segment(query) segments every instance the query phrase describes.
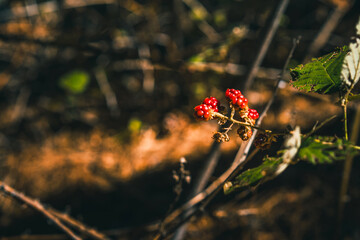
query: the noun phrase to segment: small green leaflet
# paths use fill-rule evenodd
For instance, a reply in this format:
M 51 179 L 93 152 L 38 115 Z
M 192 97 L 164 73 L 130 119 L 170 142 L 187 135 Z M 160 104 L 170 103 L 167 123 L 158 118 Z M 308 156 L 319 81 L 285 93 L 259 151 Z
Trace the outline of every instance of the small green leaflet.
M 235 190 L 235 189 L 252 185 L 258 182 L 262 179 L 267 176 L 273 176 L 277 170 L 279 165 L 283 162 L 281 158 L 272 158 L 266 157 L 262 164 L 259 166 L 248 170 L 244 172 L 237 176 L 235 180 L 230 182 L 225 183 L 224 188 L 224 194 L 228 194 Z
M 281 174 L 289 165 L 295 157 L 301 144 L 301 137 L 300 128 L 301 127 L 297 126 L 291 135 L 287 136 L 284 142 L 284 147 L 282 151 L 278 152 L 278 155 L 281 154 L 281 156 L 273 157 L 265 157 L 262 164 L 259 166 L 248 170 L 242 173 L 236 177 L 234 181 L 229 181 L 224 184 L 223 189 L 225 194 L 228 194 L 238 188 L 249 186 L 257 183 L 261 181 L 263 182 L 271 179 Z
M 74 70 L 70 72 L 69 72 L 62 76 L 59 80 L 59 86 L 65 90 L 73 94 L 78 94 L 83 93 L 86 89 L 90 81 L 90 77 L 88 73 L 82 70 Z
M 313 59 L 313 61 L 304 65 L 300 65 L 293 69 L 290 69 L 290 73 L 292 78 L 291 84 L 298 89 L 307 91 L 312 92 L 316 92 L 322 94 L 329 94 L 340 91 L 342 80 L 341 82 L 340 76 L 344 59 L 348 52 L 348 47 L 344 46 L 336 51 L 319 58 Z
M 337 160 L 344 160 L 347 154 L 354 155 L 359 154 L 360 152 L 352 147 L 351 143 L 347 141 L 338 138 L 326 136 L 314 136 L 308 138 L 304 140 L 298 152 L 298 157 L 302 160 L 309 161 L 310 163 L 317 164 L 331 163 Z
M 349 46 L 349 52 L 346 56 L 343 63 L 341 74 L 341 80 L 343 85 L 345 89 L 345 91 L 351 91 L 351 90 L 355 84 L 359 81 L 360 77 L 360 18 L 356 26 L 356 36 Z

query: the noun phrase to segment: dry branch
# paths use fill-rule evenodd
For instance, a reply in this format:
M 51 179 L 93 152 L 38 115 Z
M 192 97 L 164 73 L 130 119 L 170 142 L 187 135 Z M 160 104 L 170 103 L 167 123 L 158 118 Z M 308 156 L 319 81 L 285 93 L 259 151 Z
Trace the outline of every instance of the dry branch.
M 251 86 L 261 64 L 269 47 L 275 33 L 280 23 L 281 18 L 288 4 L 289 0 L 282 0 L 279 5 L 276 11 L 270 27 L 263 42 L 255 60 L 254 61 L 247 78 L 245 83 L 244 90 L 245 92 L 248 91 Z
M 58 227 L 74 240 L 80 240 L 82 239 L 78 236 L 70 229 L 66 226 L 56 217 L 48 211 L 45 208 L 41 203 L 37 200 L 32 199 L 26 196 L 22 193 L 17 191 L 1 181 L 0 182 L 0 191 L 9 196 L 19 201 L 24 203 L 28 206 L 41 213 L 47 218 L 50 220 Z
M 5 182 L 0 181 L 0 191 L 2 192 L 7 196 L 11 197 L 23 203 L 44 215 L 44 216 L 50 220 L 70 237 L 75 240 L 79 240 L 83 239 L 78 236 L 69 228 L 63 223 L 65 223 L 71 226 L 79 231 L 85 235 L 94 239 L 101 240 L 107 240 L 108 238 L 104 235 L 98 232 L 97 231 L 86 226 L 82 223 L 78 221 L 73 219 L 69 216 L 65 214 L 61 213 L 56 210 L 50 208 L 46 208 L 37 200 L 31 198 L 18 191 L 4 183 Z

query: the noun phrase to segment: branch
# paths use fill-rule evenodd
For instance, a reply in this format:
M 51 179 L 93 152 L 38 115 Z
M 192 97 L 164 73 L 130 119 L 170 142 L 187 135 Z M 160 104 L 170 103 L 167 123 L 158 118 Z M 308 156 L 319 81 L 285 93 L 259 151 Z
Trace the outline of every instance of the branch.
M 342 17 L 343 17 L 350 7 L 350 4 L 347 4 L 341 7 L 340 6 L 336 7 L 334 11 L 328 18 L 324 24 L 322 28 L 318 33 L 315 39 L 311 44 L 309 48 L 308 53 L 303 62 L 308 62 L 311 58 L 312 57 L 316 55 L 321 48 L 325 45 L 329 38 L 331 34 L 340 21 Z
M 48 211 L 45 208 L 39 201 L 30 198 L 12 188 L 6 184 L 4 182 L 0 181 L 0 191 L 1 191 L 5 194 L 19 201 L 24 203 L 28 206 L 41 213 L 47 218 L 50 220 L 58 227 L 74 240 L 80 240 L 82 239 L 78 236 L 71 230 L 67 227 L 56 217 Z
M 50 208 L 48 208 L 48 211 L 63 222 L 66 223 L 74 228 L 80 232 L 94 239 L 99 240 L 107 240 L 108 238 L 103 234 L 98 232 L 94 229 L 90 228 L 82 223 L 72 218 L 68 215 L 60 212 L 54 209 Z
M 280 23 L 280 20 L 288 4 L 289 0 L 281 0 L 281 1 L 276 11 L 270 27 L 263 42 L 255 60 L 252 66 L 248 76 L 245 83 L 244 90 L 246 92 L 248 91 L 254 79 L 257 74 L 259 67 L 261 64 L 269 47 L 275 33 Z

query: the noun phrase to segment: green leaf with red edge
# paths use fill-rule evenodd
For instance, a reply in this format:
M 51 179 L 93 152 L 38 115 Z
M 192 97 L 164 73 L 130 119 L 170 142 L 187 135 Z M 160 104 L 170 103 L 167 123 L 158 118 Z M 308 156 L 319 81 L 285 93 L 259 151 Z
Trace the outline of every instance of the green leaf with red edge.
M 311 62 L 304 65 L 300 65 L 293 69 L 290 69 L 290 73 L 292 78 L 291 84 L 298 89 L 303 90 L 310 92 L 314 92 L 322 94 L 330 94 L 341 90 L 342 81 L 340 77 L 342 69 L 344 59 L 348 52 L 348 46 L 343 46 L 345 47 L 340 48 L 333 52 L 321 57 L 313 59 Z

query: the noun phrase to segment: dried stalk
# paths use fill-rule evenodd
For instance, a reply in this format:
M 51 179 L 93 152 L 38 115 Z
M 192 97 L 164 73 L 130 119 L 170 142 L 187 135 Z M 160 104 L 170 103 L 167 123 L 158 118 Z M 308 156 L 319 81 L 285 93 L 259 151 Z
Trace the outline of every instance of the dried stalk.
M 6 184 L 4 182 L 0 181 L 0 191 L 9 196 L 21 202 L 43 214 L 44 216 L 50 220 L 70 237 L 75 240 L 79 240 L 83 239 L 78 236 L 70 229 L 66 226 L 56 217 L 48 211 L 45 208 L 39 201 L 30 198 L 12 188 Z

